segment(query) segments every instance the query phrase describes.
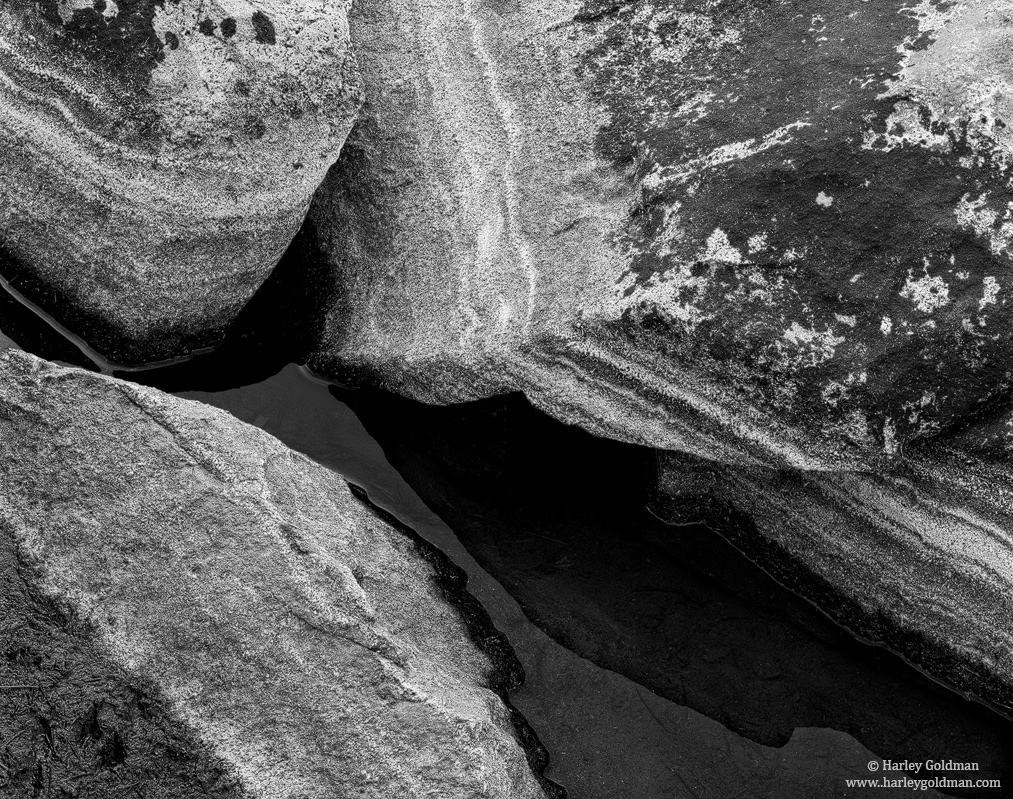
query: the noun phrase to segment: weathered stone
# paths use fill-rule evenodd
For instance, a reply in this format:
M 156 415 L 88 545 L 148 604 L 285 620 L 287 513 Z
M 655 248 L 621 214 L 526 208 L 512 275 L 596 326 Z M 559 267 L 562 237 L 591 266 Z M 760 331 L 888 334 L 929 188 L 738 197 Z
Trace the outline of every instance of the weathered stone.
M 0 533 L 0 740 L 4 741 L 0 762 L 0 796 L 10 799 L 61 797 L 116 797 L 129 789 L 136 796 L 164 799 L 253 799 L 243 790 L 233 768 L 196 739 L 194 731 L 169 708 L 154 685 L 131 673 L 107 654 L 88 628 L 39 591 L 32 568 L 19 557 L 14 539 Z
M 686 457 L 664 453 L 660 459 L 658 491 L 651 505 L 658 516 L 678 524 L 704 520 L 781 582 L 813 602 L 836 621 L 864 639 L 890 647 L 919 668 L 966 695 L 980 699 L 1009 716 L 1013 714 L 1013 537 L 1013 483 L 1008 462 L 970 458 L 966 452 L 935 446 L 908 458 L 900 468 L 886 474 L 806 472 L 696 463 L 693 467 L 710 469 L 714 485 L 705 495 L 685 495 Z
M 245 791 L 261 797 L 407 796 L 541 797 L 552 791 L 533 772 L 519 739 L 531 750 L 530 732 L 496 694 L 518 679 L 516 660 L 477 603 L 463 591 L 463 574 L 409 531 L 357 499 L 338 475 L 289 450 L 273 437 L 217 409 L 81 370 L 56 366 L 21 352 L 8 350 L 0 355 L 0 526 L 34 576 L 37 589 L 89 625 L 99 650 L 128 673 L 157 686 L 177 717 L 190 726 L 207 749 L 237 773 Z
M 824 469 L 880 468 L 912 441 L 934 436 L 1010 389 L 1010 346 L 1008 183 L 1013 144 L 1007 129 L 1011 3 L 1003 0 L 776 3 L 756 1 L 700 4 L 679 0 L 484 3 L 378 0 L 360 5 L 350 20 L 369 98 L 363 123 L 318 197 L 310 218 L 329 244 L 341 291 L 317 365 L 327 372 L 363 376 L 426 401 L 452 401 L 516 388 L 552 414 L 601 434 L 732 463 Z
M 190 0 L 86 0 L 12 0 L 0 9 L 0 164 L 5 178 L 0 189 L 0 245 L 8 255 L 5 272 L 18 290 L 56 314 L 111 359 L 127 362 L 159 360 L 213 343 L 271 271 L 301 223 L 312 194 L 338 154 L 362 98 L 357 69 L 349 50 L 345 0 L 270 0 L 203 3 Z

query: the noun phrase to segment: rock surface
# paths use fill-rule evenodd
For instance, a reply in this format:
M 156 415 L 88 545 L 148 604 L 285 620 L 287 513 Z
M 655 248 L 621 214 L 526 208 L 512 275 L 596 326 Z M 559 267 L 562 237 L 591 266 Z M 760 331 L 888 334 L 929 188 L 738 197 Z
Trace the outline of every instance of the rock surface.
M 553 415 L 601 434 L 732 463 L 823 469 L 879 469 L 910 442 L 934 436 L 991 402 L 1005 401 L 1011 382 L 1009 169 L 1013 143 L 1007 128 L 1011 3 L 1002 0 L 846 2 L 780 3 L 604 2 L 452 2 L 433 6 L 412 0 L 380 0 L 358 6 L 350 20 L 368 97 L 363 124 L 318 196 L 310 218 L 331 250 L 341 293 L 318 359 L 318 368 L 347 377 L 356 374 L 426 401 L 454 401 L 516 388 Z
M 652 504 L 657 516 L 676 523 L 704 520 L 785 585 L 814 602 L 832 618 L 862 638 L 890 647 L 921 669 L 967 695 L 981 699 L 1013 717 L 1013 495 L 1010 463 L 972 459 L 964 452 L 936 447 L 906 460 L 902 468 L 886 474 L 799 472 L 687 462 L 685 456 L 664 453 L 660 459 L 658 492 Z M 693 473 L 695 485 L 688 489 L 687 473 Z M 702 479 L 710 484 L 701 492 Z
M 7 261 L 3 271 L 19 291 L 54 313 L 112 360 L 129 363 L 167 358 L 213 343 L 271 271 L 302 222 L 312 194 L 336 158 L 362 99 L 357 69 L 349 50 L 345 1 L 307 0 L 181 0 L 12 0 L 0 11 L 0 162 L 5 178 L 0 194 L 0 243 Z
M 86 625 L 70 617 L 55 602 L 40 593 L 32 569 L 19 557 L 14 539 L 4 533 L 0 537 L 0 738 L 0 794 L 7 799 L 49 799 L 59 797 L 116 797 L 129 790 L 136 796 L 164 799 L 254 799 L 241 786 L 233 768 L 197 739 L 194 731 L 174 714 L 156 687 L 130 673 L 105 652 Z
M 534 411 L 519 395 L 450 407 L 428 406 L 378 391 L 339 392 L 292 365 L 262 382 L 231 390 L 181 394 L 219 407 L 270 432 L 292 448 L 341 473 L 367 490 L 371 500 L 393 513 L 467 571 L 469 589 L 509 639 L 525 668 L 525 685 L 509 694 L 552 754 L 547 774 L 581 799 L 674 799 L 691 790 L 701 797 L 747 796 L 751 799 L 831 799 L 855 794 L 844 780 L 868 773 L 867 763 L 877 758 L 926 759 L 932 751 L 980 763 L 979 777 L 1013 780 L 1012 724 L 913 673 L 889 652 L 859 644 L 801 599 L 786 591 L 709 530 L 680 528 L 677 535 L 644 508 L 645 485 L 628 458 L 632 451 L 647 465 L 654 461 L 650 450 L 599 439 Z M 583 634 L 644 665 L 651 663 L 674 684 L 689 675 L 629 646 L 631 631 L 639 629 L 654 654 L 673 649 L 672 627 L 690 627 L 675 647 L 682 663 L 708 650 L 689 670 L 713 691 L 726 691 L 738 682 L 776 716 L 811 702 L 810 728 L 796 715 L 781 747 L 766 747 L 736 734 L 708 707 L 704 716 L 618 674 L 613 668 L 601 668 L 550 638 L 530 621 L 546 627 L 544 614 L 553 614 L 572 632 L 593 615 Z M 869 660 L 896 663 L 896 681 L 885 685 L 866 670 L 845 684 L 827 659 L 783 645 L 801 633 L 798 616 L 758 618 L 774 593 L 789 596 L 804 617 L 817 620 L 846 651 L 863 650 Z M 651 579 L 636 559 L 645 518 L 680 555 L 674 569 L 649 549 Z M 895 750 L 876 744 L 871 752 L 842 730 L 833 710 L 866 714 L 858 738 L 896 741 Z M 521 552 L 520 580 L 494 580 L 465 549 L 465 543 L 482 561 L 508 561 Z M 592 610 L 605 600 L 623 617 L 608 625 Z M 740 693 L 722 706 L 740 717 L 750 709 Z M 705 537 L 713 549 L 712 570 L 691 540 Z M 719 583 L 749 600 L 721 602 Z M 614 525 L 613 547 L 592 533 Z M 502 431 L 491 450 L 489 432 L 476 416 Z M 362 424 L 382 433 L 383 450 Z M 910 796 L 911 788 L 897 788 L 883 794 Z M 425 501 L 405 483 L 405 477 L 423 490 Z M 567 646 L 578 651 L 578 636 L 567 635 Z M 950 785 L 947 795 L 975 797 Z M 408 464 L 412 450 L 419 459 L 417 470 Z M 811 692 L 813 683 L 826 685 L 826 691 Z M 638 500 L 623 500 L 630 486 Z M 791 684 L 799 673 L 809 685 Z M 994 788 L 977 794 L 994 799 Z M 343 402 L 355 401 L 355 414 Z
M 534 752 L 530 732 L 496 694 L 518 679 L 516 661 L 479 606 L 463 591 L 463 577 L 440 554 L 355 497 L 338 475 L 289 450 L 273 437 L 218 410 L 81 370 L 55 366 L 23 352 L 0 353 L 0 525 L 33 575 L 36 589 L 81 621 L 105 656 L 129 674 L 157 686 L 171 710 L 207 749 L 237 774 L 245 791 L 260 797 L 409 796 L 541 797 L 554 792 L 533 773 L 519 738 Z

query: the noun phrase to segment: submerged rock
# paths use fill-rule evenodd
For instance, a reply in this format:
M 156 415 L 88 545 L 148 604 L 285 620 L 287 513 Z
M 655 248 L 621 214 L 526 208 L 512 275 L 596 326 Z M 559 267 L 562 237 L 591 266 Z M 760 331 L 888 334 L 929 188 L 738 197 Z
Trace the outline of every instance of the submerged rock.
M 815 492 L 787 494 L 790 478 L 739 486 L 738 511 L 729 510 L 730 498 L 704 516 L 699 497 L 664 501 L 649 489 L 657 455 L 650 449 L 604 440 L 544 416 L 517 394 L 448 407 L 426 405 L 383 392 L 362 390 L 343 394 L 396 469 L 543 631 L 581 657 L 721 722 L 727 729 L 770 746 L 784 746 L 800 728 L 844 730 L 885 760 L 978 762 L 983 778 L 1013 779 L 1013 723 L 921 676 L 889 651 L 860 643 L 795 592 L 801 592 L 850 629 L 899 651 L 958 688 L 998 699 L 1012 687 L 1007 653 L 1009 601 L 1003 594 L 1003 564 L 984 548 L 979 524 L 964 531 L 951 519 L 949 540 L 939 533 L 920 549 L 905 522 L 925 526 L 927 510 L 909 501 L 898 509 L 897 529 L 862 528 L 844 507 L 831 514 Z M 714 463 L 690 463 L 667 464 L 664 488 L 714 484 Z M 809 563 L 818 557 L 826 575 L 819 594 L 805 590 Z M 718 535 L 693 522 L 703 518 L 749 554 L 749 561 Z M 980 657 L 994 673 L 990 682 L 972 680 Z M 955 784 L 945 790 L 957 796 L 987 796 L 989 790 L 959 790 Z M 750 796 L 766 796 L 759 775 Z M 807 794 L 820 797 L 833 792 L 816 787 Z M 932 637 L 912 634 L 922 626 L 931 629 Z M 961 661 L 953 656 L 963 647 L 969 652 Z M 968 551 L 954 550 L 966 536 Z M 938 775 L 960 780 L 960 771 Z M 858 481 L 834 475 L 839 484 Z M 658 517 L 681 523 L 673 529 Z
M 158 361 L 213 343 L 271 271 L 302 222 L 312 194 L 338 154 L 362 98 L 357 69 L 349 48 L 345 1 L 308 0 L 217 3 L 95 0 L 12 0 L 0 9 L 0 160 L 5 179 L 0 190 L 0 246 L 6 254 L 5 274 L 19 291 L 57 315 L 114 362 Z
M 783 584 L 812 601 L 836 621 L 864 639 L 888 646 L 919 668 L 968 696 L 979 698 L 1008 716 L 1013 716 L 1013 536 L 1013 480 L 1008 462 L 980 460 L 958 450 L 937 446 L 908 458 L 901 468 L 885 474 L 806 472 L 707 464 L 670 452 L 660 455 L 658 489 L 651 507 L 660 518 L 679 524 L 704 520 Z M 707 489 L 687 483 L 686 474 L 709 476 Z
M 36 590 L 80 621 L 106 659 L 133 678 L 158 688 L 170 709 L 204 747 L 237 775 L 245 792 L 261 797 L 408 796 L 544 797 L 557 791 L 531 770 L 545 766 L 531 732 L 500 698 L 520 671 L 509 647 L 463 588 L 463 575 L 420 539 L 356 497 L 339 476 L 222 411 L 81 370 L 56 366 L 24 353 L 7 350 L 0 355 L 0 524 Z M 129 759 L 132 740 L 122 744 Z
M 453 401 L 509 390 L 523 390 L 541 409 L 600 434 L 731 463 L 819 469 L 880 469 L 908 443 L 944 431 L 1013 386 L 1008 270 L 1011 264 L 1008 184 L 1013 142 L 1008 132 L 1009 1 L 822 3 L 805 7 L 759 2 L 702 5 L 679 0 L 422 4 L 413 0 L 376 0 L 355 9 L 350 20 L 369 100 L 358 132 L 318 196 L 310 217 L 331 249 L 341 295 L 320 350 L 319 368 L 348 377 L 357 374 L 425 401 Z

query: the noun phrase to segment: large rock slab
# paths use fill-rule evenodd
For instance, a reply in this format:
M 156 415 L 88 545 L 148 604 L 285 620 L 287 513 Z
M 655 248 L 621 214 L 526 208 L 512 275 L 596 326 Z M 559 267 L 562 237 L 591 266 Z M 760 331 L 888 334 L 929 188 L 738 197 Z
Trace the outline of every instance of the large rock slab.
M 54 313 L 112 360 L 130 362 L 162 360 L 214 342 L 274 267 L 302 221 L 311 196 L 339 152 L 362 97 L 356 68 L 350 53 L 345 0 L 266 0 L 205 3 L 192 0 L 96 0 L 13 0 L 0 8 L 0 162 L 5 178 L 0 193 L 0 244 L 9 260 L 4 271 L 19 291 Z
M 356 8 L 350 20 L 369 98 L 363 123 L 319 195 L 310 216 L 330 250 L 341 293 L 317 362 L 323 371 L 371 380 L 427 401 L 452 401 L 520 389 L 544 410 L 601 434 L 732 463 L 815 469 L 882 468 L 909 443 L 942 432 L 1007 391 L 1012 382 L 1007 276 L 1010 264 L 1008 47 L 1010 3 L 1002 0 L 848 2 L 699 4 L 686 0 L 420 3 L 416 0 L 374 0 Z
M 114 379 L 51 364 L 19 351 L 0 355 L 0 525 L 30 572 L 35 589 L 82 621 L 103 654 L 127 673 L 158 688 L 173 713 L 211 753 L 237 774 L 245 791 L 261 797 L 410 796 L 542 797 L 556 792 L 531 771 L 539 753 L 532 735 L 498 695 L 518 679 L 516 660 L 477 603 L 463 591 L 463 574 L 419 538 L 356 498 L 338 475 L 291 451 L 266 433 L 216 409 Z

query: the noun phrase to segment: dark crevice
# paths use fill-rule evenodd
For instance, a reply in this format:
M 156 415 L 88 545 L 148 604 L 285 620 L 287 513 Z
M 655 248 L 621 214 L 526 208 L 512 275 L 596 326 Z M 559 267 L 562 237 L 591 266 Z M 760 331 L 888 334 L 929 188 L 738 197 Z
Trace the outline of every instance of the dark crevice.
M 351 405 L 391 462 L 426 504 L 448 523 L 479 563 L 519 601 L 529 618 L 559 643 L 600 666 L 624 675 L 666 698 L 704 713 L 738 733 L 766 745 L 784 745 L 798 727 L 844 730 L 880 757 L 901 761 L 951 760 L 981 763 L 981 776 L 1013 781 L 1013 723 L 929 679 L 886 648 L 862 643 L 800 595 L 790 553 L 766 551 L 748 519 L 727 515 L 723 536 L 700 524 L 669 525 L 648 510 L 656 454 L 653 450 L 601 439 L 545 417 L 519 394 L 451 407 L 429 406 L 379 391 L 335 392 Z M 849 609 L 831 585 L 812 597 L 831 616 Z M 958 796 L 987 796 L 989 791 L 947 789 Z
M 259 382 L 293 362 L 304 363 L 320 336 L 325 316 L 331 304 L 334 282 L 333 274 L 311 228 L 303 226 L 270 276 L 238 315 L 233 324 L 213 338 L 214 346 L 205 352 L 162 365 L 148 364 L 136 368 L 106 361 L 101 355 L 89 357 L 92 346 L 104 352 L 92 336 L 98 323 L 72 310 L 61 311 L 59 318 L 47 320 L 43 308 L 71 308 L 64 296 L 30 276 L 0 249 L 0 274 L 23 298 L 37 307 L 31 308 L 4 290 L 0 290 L 0 329 L 27 351 L 49 360 L 62 362 L 94 371 L 101 368 L 117 377 L 171 392 L 189 390 L 223 390 Z M 109 341 L 99 332 L 98 341 Z M 108 336 L 117 337 L 106 325 Z M 79 333 L 78 345 L 73 339 Z
M 304 224 L 273 271 L 230 325 L 194 333 L 163 331 L 153 335 L 159 342 L 158 351 L 193 353 L 153 364 L 150 347 L 143 342 L 127 341 L 116 327 L 98 315 L 79 308 L 69 295 L 28 272 L 11 253 L 0 248 L 0 276 L 26 301 L 36 307 L 32 309 L 6 291 L 0 291 L 0 330 L 28 351 L 42 357 L 93 370 L 101 369 L 120 378 L 172 392 L 191 389 L 222 390 L 257 382 L 275 373 L 288 363 L 305 362 L 321 334 L 324 319 L 333 302 L 334 275 L 310 225 Z M 79 337 L 80 346 L 69 339 Z
M 290 363 L 305 363 L 321 335 L 326 314 L 331 307 L 334 290 L 334 275 L 310 225 L 304 225 L 272 273 L 244 308 L 213 351 L 170 366 L 137 372 L 117 371 L 114 376 L 170 392 L 193 390 L 220 391 L 260 382 Z

